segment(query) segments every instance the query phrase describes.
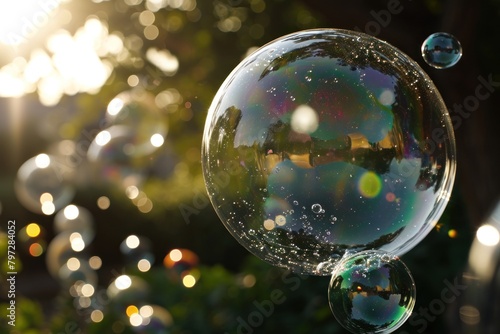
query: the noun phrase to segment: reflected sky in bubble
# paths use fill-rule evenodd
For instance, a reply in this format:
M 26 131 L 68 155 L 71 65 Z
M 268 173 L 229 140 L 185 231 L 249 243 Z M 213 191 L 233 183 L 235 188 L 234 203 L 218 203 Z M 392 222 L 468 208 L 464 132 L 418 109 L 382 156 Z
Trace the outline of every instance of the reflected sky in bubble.
M 339 30 L 311 30 L 288 35 L 266 45 L 245 59 L 228 77 L 217 93 L 209 110 L 203 139 L 202 158 L 205 181 L 212 203 L 222 221 L 235 238 L 254 254 L 273 264 L 309 274 L 328 274 L 331 267 L 323 264 L 333 262 L 347 250 L 382 249 L 402 254 L 415 246 L 432 228 L 447 203 L 444 193 L 449 193 L 453 183 L 455 167 L 455 149 L 452 129 L 445 105 L 433 83 L 417 64 L 391 45 L 364 34 Z M 435 140 L 432 133 L 438 130 L 445 135 Z M 284 225 L 276 224 L 279 215 Z

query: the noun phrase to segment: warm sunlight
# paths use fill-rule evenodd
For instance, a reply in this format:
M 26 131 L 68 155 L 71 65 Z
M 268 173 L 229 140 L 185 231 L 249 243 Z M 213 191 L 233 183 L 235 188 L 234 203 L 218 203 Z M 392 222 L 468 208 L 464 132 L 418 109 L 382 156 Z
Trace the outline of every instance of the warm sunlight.
M 3 2 L 0 14 L 0 38 L 3 43 L 9 45 L 19 45 L 35 34 L 40 29 L 49 23 L 54 11 L 58 8 L 63 0 L 41 0 L 37 1 L 15 1 Z

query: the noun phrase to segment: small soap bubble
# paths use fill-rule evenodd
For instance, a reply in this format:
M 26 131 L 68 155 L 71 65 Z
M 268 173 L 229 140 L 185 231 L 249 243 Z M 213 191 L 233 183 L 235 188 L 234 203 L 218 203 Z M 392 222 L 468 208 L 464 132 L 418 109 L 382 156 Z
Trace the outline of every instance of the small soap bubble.
M 152 151 L 163 144 L 163 139 L 168 131 L 167 122 L 161 111 L 156 105 L 154 95 L 141 89 L 134 89 L 129 91 L 125 91 L 119 94 L 109 102 L 106 113 L 106 123 L 110 126 L 120 125 L 129 127 L 133 131 L 136 142 Z M 140 151 L 133 154 L 143 154 Z
M 143 279 L 133 275 L 122 275 L 117 277 L 108 287 L 106 291 L 109 302 L 110 311 L 121 317 L 127 317 L 126 310 L 130 305 L 139 306 L 149 299 L 150 293 L 150 285 Z
M 72 199 L 74 195 L 74 188 L 66 178 L 67 164 L 59 158 L 55 156 L 42 153 L 28 160 L 22 164 L 17 173 L 17 177 L 15 183 L 15 192 L 18 200 L 25 208 L 35 213 L 50 215 L 69 203 Z
M 80 234 L 84 242 L 88 244 L 93 240 L 95 235 L 94 224 L 94 220 L 90 211 L 83 207 L 70 204 L 56 214 L 54 218 L 54 230 L 58 233 L 71 233 L 76 232 Z
M 323 212 L 323 209 L 321 205 L 316 203 L 311 206 L 311 210 L 316 214 L 319 214 Z
M 430 36 L 422 43 L 421 50 L 422 56 L 426 63 L 435 68 L 440 69 L 445 69 L 454 66 L 460 59 L 462 55 L 462 48 L 460 42 L 452 34 L 441 32 L 430 34 Z
M 91 163 L 91 167 L 95 175 L 101 180 L 115 184 L 119 184 L 125 186 L 125 181 L 133 179 L 137 181 L 129 185 L 139 185 L 143 178 L 143 174 L 147 165 L 151 163 L 152 154 L 156 149 L 148 142 L 139 142 L 134 130 L 128 126 L 116 125 L 98 133 L 90 145 L 86 155 Z
M 142 236 L 133 235 L 129 235 L 120 245 L 120 252 L 122 253 L 126 267 L 138 267 L 140 263 L 146 261 L 150 264 L 153 264 L 155 259 L 152 249 L 151 241 L 147 238 Z
M 328 290 L 329 301 L 331 310 L 338 322 L 345 328 L 353 333 L 392 333 L 403 324 L 411 314 L 415 304 L 416 292 L 414 281 L 410 272 L 403 262 L 396 257 L 391 256 L 382 251 L 371 251 L 362 252 L 346 257 L 338 263 L 333 273 Z

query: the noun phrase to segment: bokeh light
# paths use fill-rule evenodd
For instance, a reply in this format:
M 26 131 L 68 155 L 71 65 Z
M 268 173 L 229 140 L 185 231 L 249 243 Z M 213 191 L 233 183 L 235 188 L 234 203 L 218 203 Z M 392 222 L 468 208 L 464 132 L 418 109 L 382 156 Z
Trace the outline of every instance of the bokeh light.
M 102 196 L 98 198 L 97 202 L 97 206 L 102 210 L 107 210 L 110 206 L 110 199 L 106 196 Z
M 500 242 L 500 233 L 498 229 L 494 226 L 489 224 L 485 224 L 481 226 L 477 230 L 476 234 L 477 240 L 482 244 L 486 246 L 494 247 L 495 246 Z

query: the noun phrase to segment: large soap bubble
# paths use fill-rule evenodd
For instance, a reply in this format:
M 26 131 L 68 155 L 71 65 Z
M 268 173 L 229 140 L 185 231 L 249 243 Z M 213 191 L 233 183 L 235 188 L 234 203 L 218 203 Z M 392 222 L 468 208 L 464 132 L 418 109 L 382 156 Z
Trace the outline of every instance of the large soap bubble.
M 342 30 L 326 29 L 304 31 L 282 37 L 260 48 L 243 61 L 229 76 L 218 91 L 209 110 L 203 138 L 202 159 L 205 182 L 212 203 L 223 223 L 234 237 L 252 253 L 272 264 L 305 274 L 330 275 L 336 263 L 346 253 L 374 249 L 400 255 L 414 247 L 433 227 L 447 204 L 455 175 L 455 143 L 450 119 L 445 105 L 436 87 L 416 62 L 391 45 L 365 34 Z

